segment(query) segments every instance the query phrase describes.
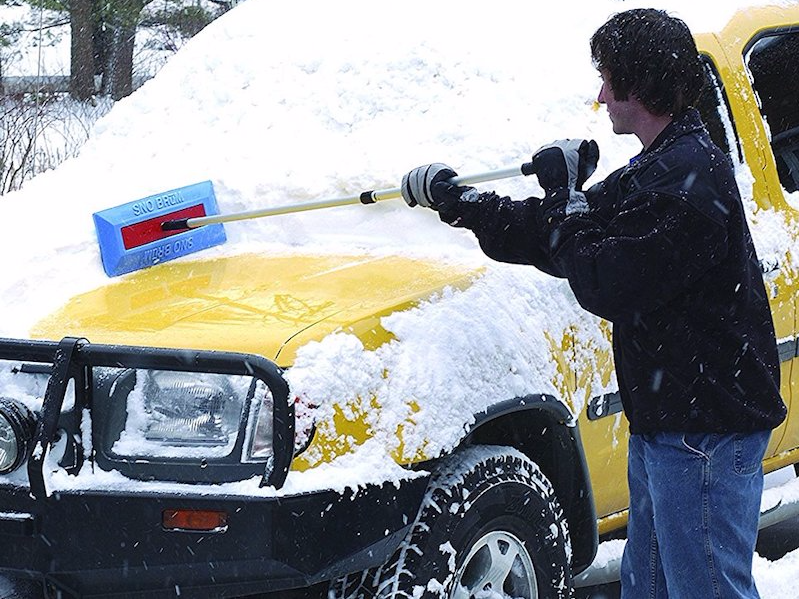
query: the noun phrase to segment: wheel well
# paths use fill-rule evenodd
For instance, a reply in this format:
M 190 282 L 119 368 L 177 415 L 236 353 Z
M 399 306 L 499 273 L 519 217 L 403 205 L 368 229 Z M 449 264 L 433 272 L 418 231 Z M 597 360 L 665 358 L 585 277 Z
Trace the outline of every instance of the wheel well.
M 588 472 L 578 428 L 569 424 L 572 418 L 567 408 L 553 397 L 531 397 L 505 402 L 490 413 L 480 414 L 472 429 L 461 445 L 496 445 L 511 446 L 522 452 L 536 463 L 552 484 L 568 521 L 572 540 L 573 562 L 572 567 L 575 574 L 589 566 L 593 560 L 598 544 L 595 510 Z

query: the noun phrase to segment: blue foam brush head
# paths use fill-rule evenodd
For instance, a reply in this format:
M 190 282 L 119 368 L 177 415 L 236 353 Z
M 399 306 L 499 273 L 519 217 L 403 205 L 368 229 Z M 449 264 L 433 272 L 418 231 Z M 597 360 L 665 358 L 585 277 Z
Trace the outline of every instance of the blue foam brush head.
M 93 217 L 99 243 L 103 268 L 108 276 L 115 276 L 141 269 L 199 251 L 226 242 L 226 236 L 222 224 L 207 225 L 183 231 L 164 231 L 161 226 L 164 221 L 185 218 L 192 218 L 219 214 L 212 183 L 205 181 L 154 195 L 94 213 Z

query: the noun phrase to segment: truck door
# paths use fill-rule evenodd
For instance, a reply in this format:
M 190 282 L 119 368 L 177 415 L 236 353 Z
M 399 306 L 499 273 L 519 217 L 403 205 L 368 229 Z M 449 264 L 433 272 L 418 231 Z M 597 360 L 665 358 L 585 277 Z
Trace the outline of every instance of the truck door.
M 797 396 L 796 365 L 799 348 L 797 341 L 795 317 L 795 304 L 799 288 L 797 280 L 797 262 L 799 250 L 795 245 L 797 238 L 799 213 L 799 30 L 794 26 L 762 31 L 744 47 L 743 59 L 756 99 L 760 117 L 763 134 L 760 145 L 752 150 L 762 154 L 762 168 L 757 170 L 753 167 L 753 174 L 763 179 L 774 211 L 783 217 L 782 227 L 774 226 L 771 240 L 764 245 L 766 249 L 760 257 L 764 263 L 767 287 L 770 291 L 780 351 L 783 397 L 787 403 Z M 799 447 L 799 414 L 795 407 L 789 411 L 789 419 L 783 427 L 781 437 L 776 430 L 770 448 L 776 453 Z

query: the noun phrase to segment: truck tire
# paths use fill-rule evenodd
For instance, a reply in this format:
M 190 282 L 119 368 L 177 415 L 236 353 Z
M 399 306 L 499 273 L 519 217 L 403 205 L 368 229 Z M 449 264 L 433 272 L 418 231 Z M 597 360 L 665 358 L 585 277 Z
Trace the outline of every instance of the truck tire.
M 465 449 L 442 461 L 432 477 L 420 510 L 407 537 L 388 564 L 348 582 L 350 586 L 341 596 L 391 599 L 427 597 L 465 599 L 482 596 L 507 596 L 528 599 L 568 599 L 572 593 L 570 566 L 571 549 L 567 523 L 550 482 L 530 459 L 512 447 L 476 446 Z M 357 591 L 351 587 L 353 581 L 359 587 Z

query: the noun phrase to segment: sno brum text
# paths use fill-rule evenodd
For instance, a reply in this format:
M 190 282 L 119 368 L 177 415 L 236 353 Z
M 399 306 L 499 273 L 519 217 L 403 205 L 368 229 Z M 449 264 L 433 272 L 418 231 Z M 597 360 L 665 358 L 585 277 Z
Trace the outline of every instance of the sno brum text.
M 181 194 L 177 193 L 170 193 L 160 197 L 144 200 L 133 204 L 132 209 L 134 216 L 139 216 L 159 210 L 168 207 L 179 205 L 185 201 Z
M 145 261 L 158 261 L 173 254 L 178 254 L 189 251 L 193 248 L 193 240 L 190 236 L 189 238 L 176 240 L 175 242 L 153 248 L 146 250 L 143 254 Z

